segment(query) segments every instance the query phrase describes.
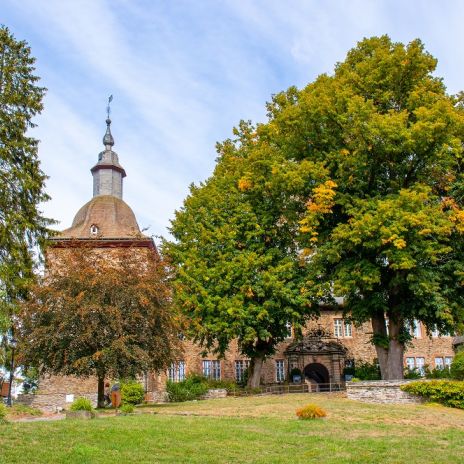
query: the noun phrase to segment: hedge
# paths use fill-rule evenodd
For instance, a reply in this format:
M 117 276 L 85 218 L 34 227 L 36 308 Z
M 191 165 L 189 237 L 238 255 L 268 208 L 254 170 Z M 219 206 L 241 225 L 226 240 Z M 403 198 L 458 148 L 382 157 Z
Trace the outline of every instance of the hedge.
M 440 380 L 432 380 L 430 381 L 423 381 L 413 382 L 401 386 L 401 390 L 405 391 L 405 392 L 423 397 L 430 401 L 442 403 L 444 405 L 456 408 L 464 409 L 464 381 Z

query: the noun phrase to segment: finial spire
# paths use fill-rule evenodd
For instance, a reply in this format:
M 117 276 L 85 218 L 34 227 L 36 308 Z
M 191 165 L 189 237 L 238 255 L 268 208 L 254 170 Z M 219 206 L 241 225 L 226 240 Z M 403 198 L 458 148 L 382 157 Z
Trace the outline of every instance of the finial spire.
M 106 149 L 107 150 L 111 151 L 111 148 L 114 144 L 114 139 L 111 133 L 110 124 L 111 126 L 110 111 L 111 111 L 110 104 L 113 99 L 113 95 L 110 95 L 108 99 L 108 104 L 106 109 L 107 111 L 107 117 L 106 121 L 107 127 L 106 132 L 103 138 L 103 143 Z

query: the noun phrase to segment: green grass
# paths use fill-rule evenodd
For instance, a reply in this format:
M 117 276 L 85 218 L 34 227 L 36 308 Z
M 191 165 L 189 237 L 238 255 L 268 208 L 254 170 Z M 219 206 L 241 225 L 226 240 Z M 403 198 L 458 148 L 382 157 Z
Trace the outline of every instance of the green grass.
M 364 404 L 326 395 L 295 394 L 269 397 L 233 398 L 165 405 L 139 409 L 137 415 L 99 418 L 89 421 L 65 421 L 6 424 L 0 427 L 0 463 L 254 463 L 422 463 L 464 463 L 464 411 L 435 406 L 397 406 Z M 329 412 L 327 418 L 311 421 L 296 420 L 295 409 L 311 402 L 320 405 Z

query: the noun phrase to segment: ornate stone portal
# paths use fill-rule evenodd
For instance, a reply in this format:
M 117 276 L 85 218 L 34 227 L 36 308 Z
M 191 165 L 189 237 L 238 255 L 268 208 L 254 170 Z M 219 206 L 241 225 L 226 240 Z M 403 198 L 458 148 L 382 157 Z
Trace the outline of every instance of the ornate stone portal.
M 310 332 L 300 340 L 296 341 L 288 346 L 284 353 L 287 358 L 289 373 L 294 369 L 299 369 L 302 374 L 303 380 L 316 386 L 321 391 L 331 389 L 332 384 L 339 384 L 344 383 L 343 372 L 347 354 L 347 349 L 335 338 L 331 336 L 320 328 Z

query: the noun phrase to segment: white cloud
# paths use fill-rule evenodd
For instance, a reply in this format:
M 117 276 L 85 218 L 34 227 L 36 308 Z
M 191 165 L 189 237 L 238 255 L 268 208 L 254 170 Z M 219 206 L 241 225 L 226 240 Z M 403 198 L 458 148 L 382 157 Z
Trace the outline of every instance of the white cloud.
M 67 227 L 80 206 L 90 198 L 92 186 L 89 170 L 96 161 L 104 131 L 104 109 L 107 96 L 113 93 L 113 132 L 116 142 L 115 148 L 128 175 L 125 181 L 125 199 L 133 208 L 142 226 L 151 225 L 153 233 L 164 234 L 174 209 L 179 208 L 191 182 L 207 178 L 214 167 L 215 142 L 231 135 L 231 127 L 241 119 L 262 120 L 265 116 L 264 103 L 271 95 L 293 84 L 302 86 L 322 72 L 331 72 L 336 61 L 343 59 L 348 49 L 364 36 L 389 33 L 394 40 L 408 41 L 421 36 L 428 49 L 441 60 L 438 71 L 453 92 L 459 90 L 463 71 L 463 52 L 457 45 L 463 42 L 463 32 L 459 22 L 464 8 L 458 1 L 446 1 L 446 8 L 432 1 L 415 2 L 355 0 L 305 0 L 201 1 L 160 2 L 121 0 L 38 1 L 34 0 L 3 0 L 2 20 L 13 29 L 17 37 L 27 39 L 38 59 L 38 71 L 49 90 L 37 133 L 42 142 L 39 150 L 44 169 L 49 176 L 48 189 L 54 199 L 45 206 L 47 213 L 61 221 L 61 227 Z

